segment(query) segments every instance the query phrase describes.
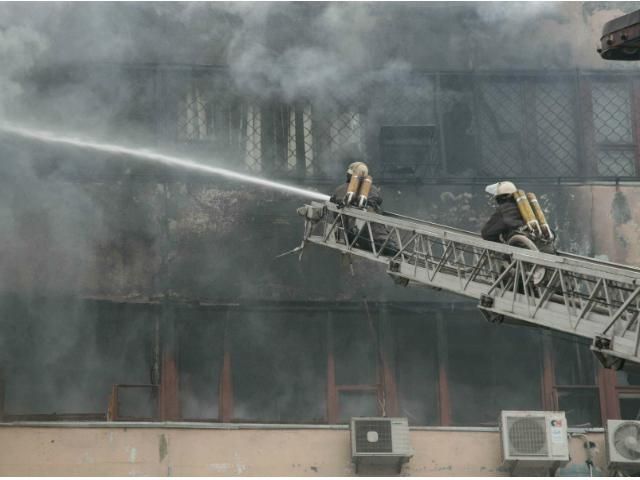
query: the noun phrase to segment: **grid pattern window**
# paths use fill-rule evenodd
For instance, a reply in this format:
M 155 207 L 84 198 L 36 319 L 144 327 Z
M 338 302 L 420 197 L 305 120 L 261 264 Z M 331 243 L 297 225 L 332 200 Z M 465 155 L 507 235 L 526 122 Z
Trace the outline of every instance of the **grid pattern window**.
M 596 171 L 598 175 L 621 177 L 633 176 L 637 175 L 633 126 L 632 95 L 631 82 L 624 80 L 613 81 L 598 80 L 591 82 L 595 151 Z
M 475 102 L 477 133 L 481 151 L 481 159 L 477 174 L 481 176 L 528 177 L 560 177 L 573 176 L 579 174 L 578 155 L 577 121 L 575 106 L 576 98 L 574 84 L 564 79 L 548 80 L 522 77 L 490 78 L 477 81 Z
M 365 159 L 364 134 L 366 119 L 364 113 L 354 106 L 346 105 L 339 106 L 335 105 L 330 108 L 315 106 L 312 110 L 314 159 L 316 163 L 316 174 L 333 177 L 342 170 L 344 166 L 352 161 Z
M 300 176 L 313 176 L 314 169 L 313 135 L 311 105 L 307 103 L 303 105 L 297 105 L 289 110 L 288 140 L 287 163 L 287 171 L 294 172 Z

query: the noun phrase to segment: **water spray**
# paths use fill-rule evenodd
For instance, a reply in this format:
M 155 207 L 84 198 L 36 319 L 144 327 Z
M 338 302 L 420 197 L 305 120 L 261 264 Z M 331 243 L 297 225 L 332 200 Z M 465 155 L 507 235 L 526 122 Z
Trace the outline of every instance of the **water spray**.
M 164 154 L 144 148 L 132 148 L 114 144 L 102 143 L 87 139 L 83 139 L 62 135 L 52 132 L 25 128 L 8 124 L 0 124 L 0 131 L 19 136 L 43 142 L 61 144 L 84 148 L 111 154 L 125 155 L 148 161 L 158 162 L 168 166 L 179 167 L 204 173 L 216 175 L 273 189 L 284 191 L 318 200 L 327 201 L 330 197 L 325 194 L 277 182 L 235 171 L 203 164 L 187 158 L 177 157 Z

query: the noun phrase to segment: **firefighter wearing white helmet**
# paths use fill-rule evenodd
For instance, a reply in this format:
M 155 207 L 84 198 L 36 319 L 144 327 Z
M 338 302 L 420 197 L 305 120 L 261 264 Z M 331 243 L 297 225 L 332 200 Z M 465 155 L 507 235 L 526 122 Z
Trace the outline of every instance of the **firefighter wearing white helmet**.
M 511 234 L 525 224 L 513 195 L 517 191 L 516 186 L 511 182 L 507 181 L 503 181 L 486 187 L 485 191 L 494 197 L 496 204 L 496 210 L 483 227 L 481 231 L 481 235 L 483 239 L 497 242 L 506 241 Z

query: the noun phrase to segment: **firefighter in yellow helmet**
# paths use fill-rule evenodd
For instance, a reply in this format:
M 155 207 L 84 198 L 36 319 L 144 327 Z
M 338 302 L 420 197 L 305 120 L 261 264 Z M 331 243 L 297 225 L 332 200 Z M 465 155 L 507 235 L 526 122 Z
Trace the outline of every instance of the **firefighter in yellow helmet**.
M 358 161 L 350 164 L 347 169 L 346 174 L 346 181 L 337 187 L 330 199 L 330 201 L 339 205 L 344 205 L 344 200 L 346 196 L 349 184 L 353 175 L 363 178 L 369 174 L 367 165 L 363 162 Z M 390 239 L 385 243 L 389 233 L 383 224 L 371 223 L 372 233 L 377 249 L 386 244 L 382 255 L 393 255 L 397 250 L 394 239 Z M 367 210 L 377 213 L 382 213 L 382 198 L 380 190 L 376 185 L 371 185 L 367 202 Z M 368 250 L 371 248 L 371 244 L 368 232 L 361 232 L 355 246 Z M 348 223 L 345 228 L 349 242 L 353 242 L 357 234 L 357 229 L 351 218 L 346 220 Z
M 348 166 L 346 174 L 346 181 L 337 187 L 330 199 L 330 201 L 339 205 L 343 205 L 347 192 L 348 186 L 353 175 L 363 178 L 368 175 L 368 166 L 363 162 L 357 161 L 359 162 L 353 162 Z M 376 186 L 372 185 L 368 196 L 368 200 L 367 204 L 372 207 L 377 211 L 379 210 L 382 200 L 380 193 L 380 189 Z
M 482 239 L 499 242 L 506 242 L 511 234 L 525 224 L 513 195 L 517 191 L 516 186 L 511 182 L 507 181 L 503 181 L 486 187 L 485 191 L 494 197 L 496 204 L 496 210 L 483 227 L 481 231 Z

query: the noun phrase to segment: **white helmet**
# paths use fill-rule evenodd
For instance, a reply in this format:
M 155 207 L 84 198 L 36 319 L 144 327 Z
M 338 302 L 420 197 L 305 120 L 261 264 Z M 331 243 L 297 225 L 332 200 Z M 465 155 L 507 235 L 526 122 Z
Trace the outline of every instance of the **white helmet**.
M 493 196 L 497 196 L 511 194 L 515 193 L 517 190 L 516 186 L 510 181 L 503 181 L 493 184 L 489 185 L 484 189 L 487 193 Z
M 354 162 L 349 165 L 349 166 L 347 170 L 347 174 L 352 175 L 356 175 L 360 177 L 364 177 L 368 175 L 368 169 L 367 165 L 363 162 Z

